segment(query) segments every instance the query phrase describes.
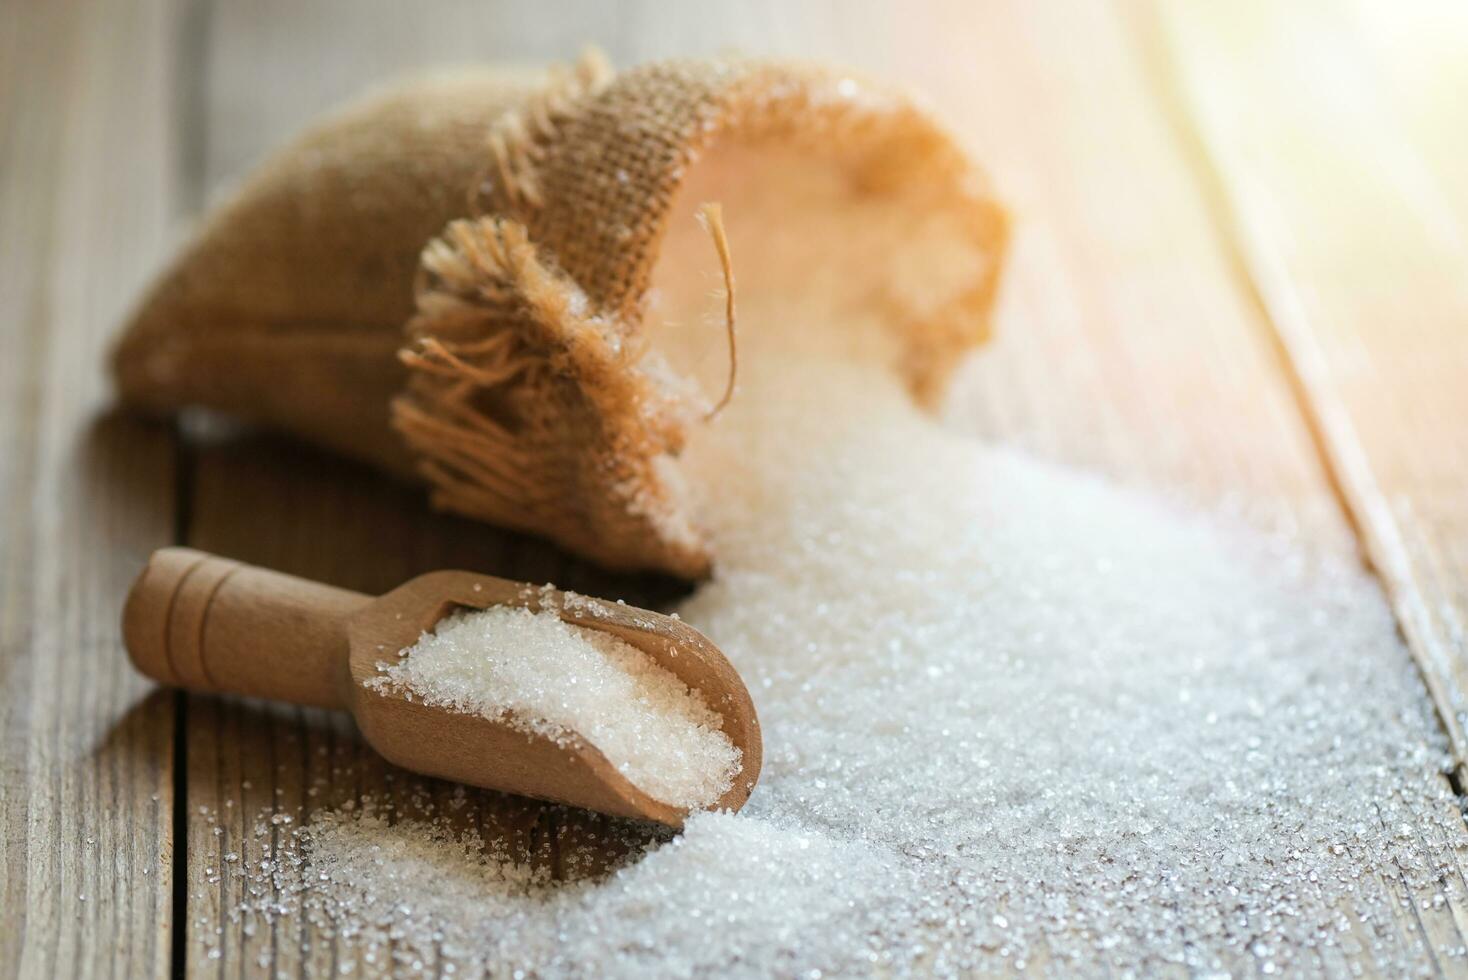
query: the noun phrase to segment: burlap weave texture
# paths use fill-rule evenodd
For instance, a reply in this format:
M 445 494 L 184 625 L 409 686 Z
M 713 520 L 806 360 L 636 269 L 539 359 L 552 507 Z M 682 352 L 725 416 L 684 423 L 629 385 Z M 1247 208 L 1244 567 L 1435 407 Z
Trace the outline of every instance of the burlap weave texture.
M 935 399 L 961 352 L 984 338 L 1004 241 L 1004 217 L 976 171 L 946 132 L 902 94 L 844 73 L 814 66 L 752 62 L 669 62 L 616 73 L 590 56 L 571 70 L 534 82 L 484 70 L 420 82 L 372 97 L 310 131 L 261 167 L 215 212 L 146 299 L 115 352 L 115 371 L 124 400 L 159 412 L 200 404 L 282 429 L 428 483 L 438 505 L 494 523 L 538 533 L 609 566 L 702 575 L 713 556 L 679 487 L 676 455 L 703 415 L 650 349 L 649 317 L 665 241 L 691 173 L 737 148 L 797 155 L 837 172 L 854 200 L 890 200 L 916 237 L 940 219 L 961 258 L 932 303 L 907 299 L 922 294 L 923 264 L 892 262 L 910 282 L 881 291 L 883 311 L 901 351 L 897 365 L 919 399 Z M 778 169 L 754 193 L 779 194 Z M 853 279 L 879 279 L 889 273 L 861 267 Z M 907 249 L 900 230 L 881 248 Z

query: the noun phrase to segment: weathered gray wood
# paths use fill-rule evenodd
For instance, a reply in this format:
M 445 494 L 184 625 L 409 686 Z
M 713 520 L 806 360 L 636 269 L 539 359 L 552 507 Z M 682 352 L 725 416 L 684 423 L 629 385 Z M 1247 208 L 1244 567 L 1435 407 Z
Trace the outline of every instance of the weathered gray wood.
M 106 3 L 16 3 L 0 4 L 0 469 L 0 922 L 0 975 L 166 977 L 170 963 L 173 695 L 155 693 L 126 666 L 117 631 L 121 597 L 140 557 L 172 536 L 173 442 L 166 428 L 109 416 L 101 362 L 105 341 L 165 247 L 173 174 L 170 124 L 172 9 L 166 2 Z

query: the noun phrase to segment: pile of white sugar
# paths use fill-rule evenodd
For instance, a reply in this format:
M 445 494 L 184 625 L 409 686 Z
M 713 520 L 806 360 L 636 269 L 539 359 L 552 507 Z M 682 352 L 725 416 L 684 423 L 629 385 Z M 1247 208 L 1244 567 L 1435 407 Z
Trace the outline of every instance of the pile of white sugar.
M 761 783 L 743 812 L 695 814 L 679 837 L 650 840 L 610 875 L 556 883 L 519 861 L 507 842 L 422 791 L 410 811 L 371 801 L 318 812 L 293 834 L 265 822 L 244 831 L 237 912 L 258 926 L 291 930 L 304 918 L 320 943 L 334 937 L 341 970 L 549 976 L 733 976 L 938 975 L 1029 969 L 1052 975 L 1406 973 L 1463 967 L 1463 951 L 1401 939 L 1400 916 L 1434 916 L 1464 885 L 1440 855 L 1461 810 L 1442 777 L 1447 746 L 1378 588 L 1353 565 L 1191 514 L 1078 473 L 993 450 L 942 431 L 881 371 L 836 363 L 767 359 L 746 374 L 739 397 L 688 452 L 717 536 L 717 573 L 679 611 L 727 654 L 748 683 L 763 725 L 766 759 Z M 571 878 L 587 861 L 565 833 L 554 866 Z
M 519 729 L 563 743 L 575 734 L 599 750 L 618 771 L 642 791 L 671 806 L 690 809 L 711 806 L 728 791 L 740 769 L 741 754 L 721 729 L 719 718 L 699 695 L 642 651 L 610 633 L 565 623 L 555 612 L 500 606 L 451 614 L 402 653 L 396 662 L 379 664 L 379 675 L 366 685 L 391 690 L 431 705 L 502 720 Z

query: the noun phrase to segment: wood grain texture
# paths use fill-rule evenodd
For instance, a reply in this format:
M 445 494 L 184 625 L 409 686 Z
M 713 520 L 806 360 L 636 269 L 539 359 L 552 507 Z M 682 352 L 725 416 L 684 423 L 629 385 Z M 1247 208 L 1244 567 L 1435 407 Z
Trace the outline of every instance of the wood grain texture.
M 1268 315 L 1253 298 L 1254 285 L 1237 262 L 1229 230 L 1208 206 L 1205 183 L 1168 119 L 1167 94 L 1159 91 L 1133 24 L 1094 5 L 1008 5 L 968 35 L 995 39 L 969 62 L 984 78 L 948 91 L 1022 91 L 1026 100 L 973 100 L 1001 117 L 975 129 L 997 137 L 982 158 L 996 167 L 1001 189 L 1017 202 L 1017 246 L 1006 289 L 1007 308 L 994 349 L 976 360 L 972 387 L 955 404 L 956 421 L 980 419 L 982 432 L 1042 451 L 1230 509 L 1318 548 L 1358 548 L 1292 387 L 1292 367 L 1280 357 Z M 1447 874 L 1429 895 L 1409 894 L 1400 879 L 1363 879 L 1362 890 L 1396 897 L 1402 914 L 1391 923 L 1362 921 L 1347 912 L 1354 953 L 1333 952 L 1318 965 L 1324 970 L 1381 974 L 1394 954 L 1408 954 L 1432 972 L 1464 943 L 1465 905 L 1459 887 L 1468 834 L 1437 844 Z M 1235 963 L 1238 972 L 1252 972 L 1254 964 Z
M 1164 27 L 1191 118 L 1216 167 L 1243 256 L 1293 366 L 1369 556 L 1391 594 L 1398 618 L 1445 719 L 1460 766 L 1468 756 L 1468 455 L 1468 225 L 1438 174 L 1453 175 L 1457 195 L 1468 185 L 1463 93 L 1440 113 L 1424 100 L 1416 112 L 1398 112 L 1391 90 L 1374 71 L 1360 24 L 1331 5 L 1249 3 L 1221 10 L 1164 5 Z M 1448 137 L 1431 145 L 1440 166 L 1430 164 L 1417 147 L 1440 126 Z
M 190 696 L 186 722 L 188 737 L 188 973 L 201 976 L 272 976 L 278 971 L 324 976 L 346 964 L 360 975 L 381 972 L 387 964 L 365 962 L 360 952 L 324 940 L 310 924 L 295 919 L 259 927 L 229 915 L 246 898 L 238 867 L 265 857 L 264 839 L 276 844 L 316 808 L 338 806 L 366 792 L 400 811 L 413 812 L 427 803 L 448 804 L 458 789 L 394 769 L 365 746 L 345 714 L 238 700 Z M 422 491 L 391 485 L 363 468 L 265 438 L 227 441 L 198 454 L 195 507 L 187 538 L 194 546 L 369 593 L 381 593 L 418 574 L 442 567 L 517 573 L 526 581 L 548 582 L 648 606 L 668 594 L 670 584 L 609 577 L 533 541 L 427 511 Z M 507 840 L 518 858 L 554 868 L 560 834 L 600 834 L 605 821 L 590 816 L 564 823 L 560 808 L 494 793 L 473 793 L 466 813 L 482 831 Z
M 0 10 L 0 355 L 0 730 L 4 736 L 0 787 L 0 976 L 167 976 L 170 964 L 173 698 L 155 693 L 121 661 L 117 627 L 121 593 L 137 559 L 172 536 L 173 442 L 166 428 L 109 416 L 100 358 L 111 329 L 163 253 L 171 203 L 171 8 L 166 2 L 6 4 Z
M 316 5 L 308 16 L 280 6 L 269 16 L 239 8 L 217 8 L 210 33 L 208 185 L 219 186 L 311 115 L 365 83 L 414 67 L 506 54 L 517 58 L 568 57 L 588 37 L 600 41 L 617 62 L 725 50 L 835 58 L 912 83 L 929 94 L 989 167 L 1016 213 L 1018 234 L 996 343 L 967 367 L 948 412 L 954 426 L 1219 508 L 1328 549 L 1356 547 L 1262 312 L 1164 111 L 1153 77 L 1139 64 L 1130 28 L 1101 5 L 939 5 L 914 12 L 873 5 L 859 13 L 811 3 L 740 9 L 706 4 L 674 11 L 655 4 L 581 5 L 532 22 L 501 6 L 445 3 L 428 15 L 374 4 L 359 37 L 325 29 L 335 15 Z M 192 543 L 368 590 L 429 566 L 457 564 L 511 576 L 563 580 L 560 558 L 539 546 L 423 513 L 417 493 L 358 481 L 355 468 L 318 460 L 285 462 L 295 451 L 260 446 L 207 451 L 200 459 Z M 338 717 L 195 700 L 190 704 L 190 803 L 213 813 L 236 809 L 222 835 L 202 820 L 190 836 L 201 871 L 190 884 L 192 913 L 211 952 L 220 973 L 339 967 L 354 953 L 325 944 L 297 922 L 267 941 L 220 916 L 232 903 L 230 878 L 210 879 L 234 840 L 248 838 L 245 800 L 299 814 L 370 785 L 407 807 L 446 788 L 407 779 L 370 758 Z M 1321 967 L 1373 974 L 1377 964 L 1408 950 L 1430 965 L 1435 951 L 1461 941 L 1462 908 L 1402 893 L 1402 883 L 1378 878 L 1361 886 L 1429 907 L 1390 923 L 1351 921 L 1355 953 L 1333 952 Z M 504 798 L 480 798 L 478 817 L 512 835 L 528 857 L 553 860 L 556 828 L 545 810 Z M 1461 869 L 1464 840 L 1437 841 L 1446 868 Z M 616 596 L 628 586 L 588 575 L 579 587 Z M 378 974 L 388 964 L 351 961 L 356 970 Z M 352 786 L 331 782 L 351 764 Z
M 572 2 L 555 6 L 442 0 L 428 8 L 385 0 L 0 3 L 0 578 L 0 975 L 162 975 L 169 971 L 171 883 L 184 901 L 179 969 L 204 977 L 380 975 L 393 966 L 332 942 L 300 918 L 265 926 L 234 911 L 252 896 L 239 870 L 314 810 L 372 793 L 405 812 L 453 799 L 454 787 L 395 771 L 364 747 L 345 714 L 207 697 L 182 699 L 185 879 L 170 882 L 173 706 L 126 667 L 115 625 L 125 585 L 150 550 L 174 536 L 174 447 L 166 430 L 103 416 L 100 346 L 161 256 L 172 203 L 216 197 L 257 157 L 327 106 L 401 71 L 464 61 L 566 59 L 590 39 L 623 64 L 670 54 L 795 54 L 842 61 L 914 84 L 971 144 L 1015 212 L 1016 240 L 995 342 L 963 369 L 946 414 L 954 427 L 1217 508 L 1324 549 L 1365 549 L 1384 575 L 1406 631 L 1462 746 L 1468 523 L 1464 508 L 1468 174 L 1462 127 L 1438 128 L 1462 99 L 1441 99 L 1422 79 L 1462 79 L 1463 62 L 1438 21 L 1415 14 L 1419 27 L 1371 5 L 1161 5 L 1134 19 L 1100 3 L 925 4 Z M 678 592 L 669 582 L 607 577 L 534 541 L 428 512 L 421 493 L 280 441 L 207 433 L 184 457 L 178 515 L 188 544 L 373 594 L 429 569 L 460 567 L 654 605 Z M 1398 900 L 1393 920 L 1364 921 L 1345 910 L 1348 937 L 1317 966 L 1369 975 L 1408 952 L 1430 973 L 1454 972 L 1444 951 L 1465 945 L 1468 833 L 1429 842 L 1443 869 L 1438 887 L 1415 893 L 1386 875 L 1359 885 Z M 566 836 L 604 834 L 605 824 L 521 799 L 472 793 L 463 817 L 528 861 L 558 870 Z M 1313 53 L 1303 74 L 1283 36 Z

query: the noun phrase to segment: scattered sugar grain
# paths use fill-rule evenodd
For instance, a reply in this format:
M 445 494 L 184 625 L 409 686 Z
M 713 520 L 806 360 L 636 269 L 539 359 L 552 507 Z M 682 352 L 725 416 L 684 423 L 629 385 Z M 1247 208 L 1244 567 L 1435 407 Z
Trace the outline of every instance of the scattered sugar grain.
M 740 753 L 721 729 L 720 720 L 701 697 L 642 651 L 611 634 L 566 623 L 553 612 L 500 606 L 454 613 L 424 635 L 395 662 L 380 665 L 380 676 L 368 682 L 370 686 L 406 692 L 427 703 L 492 718 L 506 718 L 517 728 L 562 742 L 577 734 L 600 751 L 632 783 L 655 798 L 676 807 L 701 808 L 715 803 L 730 787 L 740 767 Z
M 300 915 L 362 961 L 408 974 L 429 955 L 461 976 L 957 975 L 1035 968 L 1049 975 L 1431 974 L 1464 961 L 1461 948 L 1401 937 L 1399 918 L 1414 901 L 1434 926 L 1466 899 L 1447 842 L 1461 835 L 1461 807 L 1441 775 L 1448 754 L 1428 700 L 1377 586 L 1351 563 L 1185 512 L 1086 476 L 950 436 L 913 409 L 894 381 L 868 368 L 788 361 L 759 364 L 710 436 L 690 445 L 688 463 L 718 539 L 719 568 L 679 612 L 721 646 L 747 681 L 761 716 L 767 754 L 761 785 L 740 814 L 695 814 L 681 836 L 648 840 L 611 873 L 556 883 L 443 815 L 391 814 L 369 796 L 356 809 L 323 810 L 280 836 L 272 873 L 256 872 L 240 914 L 271 920 Z M 562 843 L 563 870 L 591 858 Z

